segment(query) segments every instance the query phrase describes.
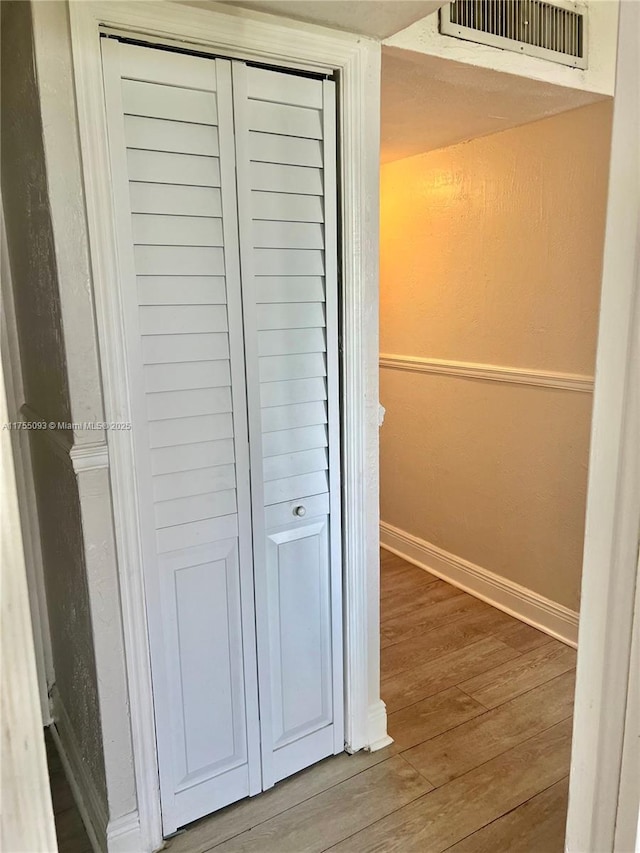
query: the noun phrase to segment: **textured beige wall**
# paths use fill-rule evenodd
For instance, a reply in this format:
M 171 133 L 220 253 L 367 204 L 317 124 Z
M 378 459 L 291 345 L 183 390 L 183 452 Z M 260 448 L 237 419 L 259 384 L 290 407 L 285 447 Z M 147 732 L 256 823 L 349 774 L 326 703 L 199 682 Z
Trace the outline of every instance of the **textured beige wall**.
M 518 128 L 384 166 L 381 181 L 381 353 L 588 375 L 594 372 L 612 104 L 602 102 Z M 571 608 L 578 609 L 591 403 L 590 394 L 385 369 L 381 370 L 381 401 L 388 411 L 381 433 L 381 514 L 382 520 Z

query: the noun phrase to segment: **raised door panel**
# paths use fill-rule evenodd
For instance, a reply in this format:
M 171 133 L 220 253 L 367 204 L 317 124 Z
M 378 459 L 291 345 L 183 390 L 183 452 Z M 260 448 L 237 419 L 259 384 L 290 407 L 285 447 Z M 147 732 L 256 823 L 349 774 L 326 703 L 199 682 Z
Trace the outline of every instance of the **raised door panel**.
M 252 473 L 252 498 L 263 771 L 264 787 L 330 754 L 343 750 L 339 454 L 335 128 L 334 83 L 233 64 L 240 236 Z
M 110 148 L 117 224 L 121 295 L 125 328 L 144 577 L 151 656 L 164 834 L 261 788 L 257 697 L 244 356 L 238 246 L 230 63 L 125 44 L 109 39 L 103 42 Z
M 300 522 L 279 531 L 270 531 L 267 536 L 266 563 L 269 596 L 271 647 L 281 649 L 281 654 L 274 659 L 271 674 L 272 728 L 274 750 L 280 748 L 329 725 L 332 721 L 332 689 L 331 680 L 330 587 L 328 571 L 328 527 L 325 519 L 308 523 Z

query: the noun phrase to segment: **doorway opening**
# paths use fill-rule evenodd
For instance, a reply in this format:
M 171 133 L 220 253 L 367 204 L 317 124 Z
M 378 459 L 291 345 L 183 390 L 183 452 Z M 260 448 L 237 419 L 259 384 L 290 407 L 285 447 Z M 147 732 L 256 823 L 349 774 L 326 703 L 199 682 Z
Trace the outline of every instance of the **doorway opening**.
M 564 846 L 591 412 L 607 193 L 612 100 L 445 60 L 383 47 L 382 97 L 380 370 L 381 432 L 381 695 L 387 706 L 389 733 L 403 757 L 435 787 L 424 799 L 424 807 L 453 808 L 470 786 L 482 785 L 481 806 L 474 817 L 462 804 L 457 850 L 506 849 L 515 832 L 528 839 L 529 849 L 562 850 Z M 428 849 L 442 849 L 436 829 Z

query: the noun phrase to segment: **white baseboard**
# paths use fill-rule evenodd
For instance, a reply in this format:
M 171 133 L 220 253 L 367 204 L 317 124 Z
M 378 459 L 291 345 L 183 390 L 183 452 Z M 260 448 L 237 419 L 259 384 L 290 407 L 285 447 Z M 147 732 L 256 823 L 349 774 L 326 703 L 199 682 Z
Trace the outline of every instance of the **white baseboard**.
M 55 688 L 52 692 L 52 703 L 54 711 L 54 722 L 49 726 L 76 804 L 95 853 L 140 853 L 143 849 L 141 838 L 138 810 L 112 820 L 108 820 L 108 808 L 81 758 L 80 752 L 68 714 Z
M 415 565 L 464 590 L 470 594 L 527 623 L 572 647 L 577 647 L 578 633 L 578 613 L 552 601 L 531 590 L 519 585 L 389 524 L 380 522 L 380 543 L 382 547 Z
M 51 733 L 55 743 L 68 781 L 94 851 L 98 853 L 106 853 L 108 816 L 107 807 L 99 793 L 92 778 L 82 760 L 81 755 L 69 717 L 54 686 L 52 693 L 54 713 L 54 721 L 50 728 Z
M 392 744 L 394 740 L 387 734 L 387 717 L 386 706 L 383 700 L 380 700 L 369 707 L 368 716 L 368 748 L 372 753 Z

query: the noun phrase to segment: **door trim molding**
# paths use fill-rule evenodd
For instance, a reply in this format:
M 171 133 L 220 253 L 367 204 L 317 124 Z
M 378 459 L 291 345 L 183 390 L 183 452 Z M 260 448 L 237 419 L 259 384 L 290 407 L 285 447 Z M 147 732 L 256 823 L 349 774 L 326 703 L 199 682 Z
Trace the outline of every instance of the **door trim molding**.
M 345 695 L 345 739 L 352 752 L 384 739 L 385 711 L 379 697 L 378 536 L 378 344 L 377 278 L 379 90 L 380 44 L 370 39 L 238 9 L 210 11 L 177 4 L 97 1 L 69 4 L 74 73 L 85 188 L 95 308 L 100 349 L 106 417 L 108 421 L 130 421 L 120 291 L 112 286 L 117 270 L 114 215 L 110 195 L 109 168 L 99 35 L 102 26 L 147 37 L 185 42 L 239 58 L 255 58 L 276 65 L 338 73 L 340 96 L 340 141 L 342 225 L 343 407 L 343 523 Z M 108 448 L 124 631 L 138 807 L 143 850 L 150 851 L 161 845 L 162 836 L 152 692 L 145 606 L 140 563 L 140 535 L 136 522 L 136 507 L 131 435 L 108 433 Z
M 620 7 L 616 90 L 614 106 L 595 387 L 588 482 L 581 607 L 581 630 L 579 640 L 568 815 L 565 849 L 571 853 L 595 850 L 617 850 L 616 823 L 638 820 L 638 793 L 622 787 L 629 782 L 623 768 L 625 715 L 629 706 L 630 675 L 634 602 L 638 577 L 638 539 L 640 528 L 640 454 L 637 449 L 640 427 L 640 203 L 637 190 L 640 182 L 640 109 L 637 96 L 637 70 L 639 58 L 640 4 L 621 2 Z

